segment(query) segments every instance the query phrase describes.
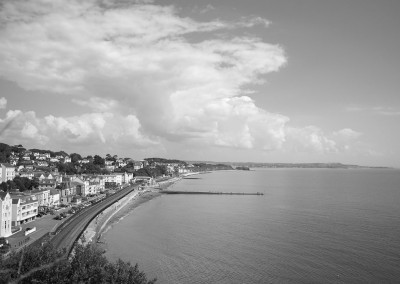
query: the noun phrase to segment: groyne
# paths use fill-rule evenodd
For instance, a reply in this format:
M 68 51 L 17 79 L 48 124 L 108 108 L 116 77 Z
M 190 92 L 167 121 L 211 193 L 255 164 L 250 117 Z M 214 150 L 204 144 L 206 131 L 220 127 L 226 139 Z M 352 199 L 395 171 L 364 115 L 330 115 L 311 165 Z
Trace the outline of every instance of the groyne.
M 264 193 L 258 192 L 254 193 L 242 192 L 223 192 L 205 191 L 174 191 L 167 190 L 163 191 L 159 191 L 162 193 L 165 194 L 182 194 L 205 195 L 264 195 Z

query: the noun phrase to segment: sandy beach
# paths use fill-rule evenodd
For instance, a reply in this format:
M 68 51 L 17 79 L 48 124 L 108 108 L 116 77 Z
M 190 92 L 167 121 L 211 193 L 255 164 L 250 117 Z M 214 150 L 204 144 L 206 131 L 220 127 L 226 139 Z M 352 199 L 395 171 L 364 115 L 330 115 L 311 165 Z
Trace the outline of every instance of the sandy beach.
M 102 212 L 90 223 L 84 232 L 83 235 L 85 239 L 85 242 L 95 242 L 104 246 L 105 244 L 102 237 L 113 225 L 124 217 L 137 207 L 146 202 L 161 195 L 160 190 L 165 189 L 169 187 L 181 179 L 182 178 L 173 178 L 163 181 L 159 181 L 157 186 L 153 187 L 147 187 L 140 191 L 134 191 L 125 197 Z

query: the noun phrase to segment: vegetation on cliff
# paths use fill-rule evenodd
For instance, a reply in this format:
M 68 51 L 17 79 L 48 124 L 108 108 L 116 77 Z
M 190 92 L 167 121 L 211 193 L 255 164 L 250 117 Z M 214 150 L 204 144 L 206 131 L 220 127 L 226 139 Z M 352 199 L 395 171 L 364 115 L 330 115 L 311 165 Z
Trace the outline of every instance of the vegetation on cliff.
M 139 271 L 138 266 L 119 260 L 115 262 L 110 262 L 103 254 L 99 247 L 93 244 L 83 245 L 77 244 L 73 255 L 68 259 L 63 258 L 63 252 L 55 250 L 49 243 L 42 246 L 31 246 L 18 253 L 13 254 L 8 258 L 4 260 L 0 260 L 0 283 L 103 283 L 121 283 L 152 284 L 157 280 L 148 280 L 144 272 Z

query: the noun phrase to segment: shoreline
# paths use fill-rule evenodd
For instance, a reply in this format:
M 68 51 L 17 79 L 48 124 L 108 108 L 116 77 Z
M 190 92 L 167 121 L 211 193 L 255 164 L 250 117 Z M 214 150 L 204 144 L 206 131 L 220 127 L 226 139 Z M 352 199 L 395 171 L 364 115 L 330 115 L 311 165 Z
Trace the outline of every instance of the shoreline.
M 89 224 L 82 234 L 85 243 L 90 243 L 90 242 L 105 246 L 104 235 L 114 224 L 118 222 L 137 207 L 144 203 L 162 195 L 159 191 L 166 189 L 185 177 L 177 177 L 158 182 L 158 186 L 145 188 L 140 191 L 137 190 L 132 192 L 114 204 L 97 215 Z

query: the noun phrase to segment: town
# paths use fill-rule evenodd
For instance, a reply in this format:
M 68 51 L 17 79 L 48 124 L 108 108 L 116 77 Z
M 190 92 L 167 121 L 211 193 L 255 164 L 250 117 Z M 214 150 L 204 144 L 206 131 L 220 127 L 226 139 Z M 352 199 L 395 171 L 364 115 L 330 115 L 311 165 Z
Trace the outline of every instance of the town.
M 44 231 L 54 229 L 59 223 L 53 223 L 77 212 L 83 208 L 99 202 L 108 196 L 113 194 L 125 186 L 133 184 L 139 184 L 140 188 L 155 186 L 160 182 L 175 177 L 196 172 L 206 171 L 216 169 L 231 169 L 231 166 L 203 164 L 189 164 L 183 161 L 158 158 L 147 158 L 143 160 L 134 160 L 130 158 L 121 158 L 116 155 L 107 154 L 104 158 L 98 155 L 83 157 L 78 153 L 68 154 L 63 151 L 57 152 L 35 149 L 27 149 L 20 145 L 10 146 L 0 142 L 0 245 L 0 253 L 5 254 L 12 250 L 17 250 L 33 241 L 29 235 L 35 233 L 36 229 L 35 222 L 45 218 Z

